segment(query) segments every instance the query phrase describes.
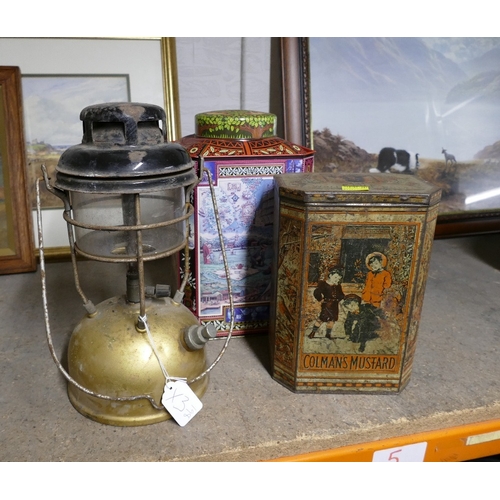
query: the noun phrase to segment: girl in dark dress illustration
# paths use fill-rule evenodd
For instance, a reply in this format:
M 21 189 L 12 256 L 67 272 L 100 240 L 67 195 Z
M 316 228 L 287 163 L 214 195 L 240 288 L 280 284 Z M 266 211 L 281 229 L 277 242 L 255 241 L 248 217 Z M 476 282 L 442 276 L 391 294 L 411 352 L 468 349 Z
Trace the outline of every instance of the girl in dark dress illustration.
M 360 343 L 359 352 L 364 352 L 368 341 L 379 337 L 377 331 L 380 327 L 381 310 L 372 304 L 366 303 L 362 303 L 361 298 L 355 294 L 349 294 L 345 296 L 343 304 L 348 311 L 344 326 L 346 336 L 354 343 Z
M 365 286 L 362 295 L 362 301 L 372 305 L 380 308 L 385 291 L 392 286 L 392 276 L 385 268 L 387 264 L 387 257 L 383 254 L 379 252 L 373 252 L 366 257 L 366 265 L 369 270 L 366 277 Z
M 342 282 L 343 276 L 342 270 L 337 268 L 331 268 L 328 273 L 328 277 L 326 281 L 320 280 L 313 294 L 316 300 L 321 302 L 321 311 L 309 335 L 309 338 L 314 338 L 317 331 L 322 324 L 326 322 L 326 338 L 331 339 L 331 334 L 334 323 L 338 320 L 339 312 L 339 302 L 345 297 L 340 283 Z

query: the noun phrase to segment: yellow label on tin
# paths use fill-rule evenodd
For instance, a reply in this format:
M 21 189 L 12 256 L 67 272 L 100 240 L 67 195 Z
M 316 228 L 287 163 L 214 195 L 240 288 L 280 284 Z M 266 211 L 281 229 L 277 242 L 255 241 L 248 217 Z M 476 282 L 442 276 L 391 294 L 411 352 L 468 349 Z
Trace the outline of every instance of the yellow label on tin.
M 369 186 L 361 186 L 347 185 L 343 185 L 341 189 L 343 190 L 341 191 L 369 191 Z

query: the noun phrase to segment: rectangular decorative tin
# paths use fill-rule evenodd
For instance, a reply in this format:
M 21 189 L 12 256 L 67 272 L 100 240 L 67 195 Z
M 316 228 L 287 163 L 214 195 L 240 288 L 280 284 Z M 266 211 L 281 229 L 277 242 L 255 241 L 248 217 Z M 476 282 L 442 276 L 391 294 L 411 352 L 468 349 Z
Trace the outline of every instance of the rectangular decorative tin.
M 258 136 L 262 131 L 255 132 L 252 127 L 260 126 L 257 119 L 262 117 L 274 123 L 276 117 L 270 114 L 245 111 L 226 111 L 197 114 L 197 134 L 183 138 L 180 142 L 189 152 L 197 169 L 203 167 L 209 171 L 212 177 L 230 273 L 235 315 L 234 335 L 268 332 L 270 309 L 271 285 L 271 268 L 273 257 L 273 189 L 275 176 L 311 171 L 313 167 L 313 150 L 293 144 L 273 135 L 274 128 L 267 130 L 270 136 L 244 139 L 234 137 L 236 132 L 227 125 L 235 120 L 240 121 L 241 129 L 253 130 L 252 136 Z M 219 336 L 227 335 L 230 321 L 230 305 L 227 282 L 208 179 L 206 173 L 194 191 L 194 217 L 192 221 L 190 260 L 191 278 L 186 289 L 184 303 L 190 307 L 201 323 L 214 323 L 219 331 Z M 225 126 L 227 131 L 215 130 L 216 137 L 204 136 L 204 123 L 214 120 Z
M 275 237 L 274 286 L 270 326 L 271 357 L 273 378 L 294 392 L 351 392 L 398 393 L 405 387 L 410 377 L 441 191 L 409 174 L 347 174 L 309 173 L 275 178 Z

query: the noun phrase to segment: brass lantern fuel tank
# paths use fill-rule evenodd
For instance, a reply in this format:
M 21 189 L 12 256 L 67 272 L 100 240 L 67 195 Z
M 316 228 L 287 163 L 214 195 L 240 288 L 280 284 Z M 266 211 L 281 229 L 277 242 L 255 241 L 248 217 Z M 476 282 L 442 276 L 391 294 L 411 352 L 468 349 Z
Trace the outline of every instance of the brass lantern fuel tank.
M 145 394 L 150 395 L 159 406 L 165 383 L 165 378 L 145 332 L 138 331 L 136 325 L 139 309 L 138 305 L 127 302 L 123 296 L 108 299 L 96 306 L 96 314 L 92 317 L 84 317 L 73 331 L 68 350 L 68 365 L 70 375 L 83 386 L 95 392 L 117 398 Z M 205 349 L 187 350 L 183 337 L 184 332 L 192 325 L 198 325 L 196 318 L 184 305 L 174 302 L 171 297 L 146 300 L 146 312 L 152 335 L 163 364 L 171 375 L 192 380 L 206 369 Z M 70 383 L 68 389 L 70 401 L 79 412 L 101 423 L 124 426 L 142 425 L 160 422 L 171 417 L 163 408 L 156 409 L 146 398 L 129 401 L 117 401 L 101 399 L 85 393 Z M 200 399 L 208 387 L 208 374 L 189 386 Z

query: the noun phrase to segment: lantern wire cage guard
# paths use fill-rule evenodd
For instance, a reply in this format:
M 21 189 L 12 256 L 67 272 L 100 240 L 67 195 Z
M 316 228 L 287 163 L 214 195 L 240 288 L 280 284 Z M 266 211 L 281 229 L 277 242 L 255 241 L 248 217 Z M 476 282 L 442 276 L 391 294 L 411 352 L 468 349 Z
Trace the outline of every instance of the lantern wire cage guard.
M 143 254 L 142 230 L 175 224 L 189 219 L 193 212 L 193 207 L 188 201 L 186 205 L 185 214 L 180 217 L 158 224 L 140 224 L 140 204 L 138 195 L 133 195 L 133 212 L 135 216 L 134 224 L 115 226 L 103 226 L 84 224 L 72 218 L 72 208 L 67 196 L 59 192 L 51 185 L 45 165 L 41 165 L 43 177 L 37 179 L 36 184 L 37 210 L 37 221 L 44 316 L 47 342 L 52 357 L 56 365 L 67 381 L 86 394 L 103 400 L 120 402 L 135 401 L 142 399 L 147 399 L 155 410 L 166 410 L 162 404 L 158 404 L 152 396 L 145 394 L 130 396 L 109 396 L 89 389 L 74 379 L 62 365 L 55 351 L 51 331 L 48 307 L 42 217 L 40 194 L 40 182 L 44 181 L 48 190 L 63 200 L 65 207 L 63 216 L 67 223 L 67 227 L 75 285 L 90 318 L 95 313 L 96 309 L 93 303 L 87 298 L 80 285 L 77 264 L 77 253 L 92 260 L 107 262 L 138 262 L 140 309 L 137 324 L 138 331 L 146 332 L 152 349 L 157 358 L 166 380 L 176 380 L 176 377 L 170 377 L 164 368 L 157 351 L 147 325 L 145 299 L 144 261 L 162 258 L 172 255 L 183 249 L 185 253 L 185 267 L 183 280 L 174 297 L 174 302 L 181 302 L 184 294 L 184 289 L 190 276 L 188 236 L 186 234 L 185 240 L 174 248 L 152 256 L 147 256 Z M 136 232 L 135 256 L 121 256 L 103 257 L 89 253 L 78 248 L 75 242 L 74 226 L 92 230 Z M 216 224 L 219 236 L 230 301 L 230 326 L 223 347 L 213 362 L 201 373 L 186 381 L 189 385 L 202 379 L 217 365 L 227 349 L 234 327 L 234 305 L 229 268 L 211 172 L 200 164 L 200 177 L 191 190 L 200 182 L 204 172 L 207 176 L 210 188 Z

